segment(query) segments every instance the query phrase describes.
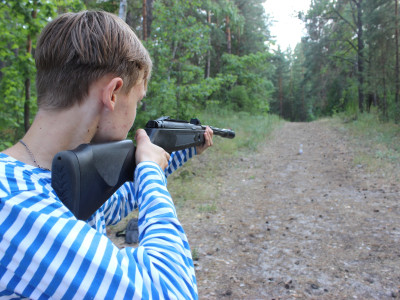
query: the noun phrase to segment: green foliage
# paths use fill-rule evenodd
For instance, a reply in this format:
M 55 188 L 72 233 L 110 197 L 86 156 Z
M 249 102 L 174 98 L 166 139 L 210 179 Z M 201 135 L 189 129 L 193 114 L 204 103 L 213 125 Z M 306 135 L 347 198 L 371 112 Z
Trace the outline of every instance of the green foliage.
M 227 96 L 229 97 L 232 107 L 235 111 L 245 110 L 251 105 L 249 97 L 246 90 L 246 87 L 242 85 L 236 85 L 228 92 Z
M 267 51 L 266 41 L 272 40 L 269 28 L 271 25 L 271 21 L 265 12 L 263 6 L 264 0 L 234 0 L 235 3 L 244 19 L 243 30 L 239 32 L 237 30 L 233 42 L 233 51 L 231 52 L 241 56 L 259 52 L 263 52 Z
M 158 1 L 154 3 L 153 13 L 155 17 L 152 23 L 152 35 L 146 45 L 154 61 L 154 69 L 148 92 L 148 96 L 151 100 L 147 102 L 147 116 L 153 116 L 159 114 L 165 114 L 180 118 L 185 118 L 195 112 L 196 102 L 206 97 L 212 92 L 213 86 L 205 89 L 208 82 L 204 82 L 204 71 L 196 62 L 207 53 L 209 29 L 202 23 L 198 21 L 196 8 L 200 9 L 201 1 L 175 1 Z
M 9 1 L 1 0 L 0 5 L 0 93 L 2 101 L 0 103 L 0 134 L 1 142 L 0 147 L 5 148 L 17 140 L 24 132 L 24 114 L 29 113 L 24 108 L 25 101 L 29 100 L 29 107 L 34 113 L 36 109 L 35 80 L 35 67 L 33 57 L 31 53 L 34 51 L 37 37 L 41 30 L 50 19 L 56 16 L 59 11 L 72 10 L 81 10 L 84 6 L 77 0 L 50 1 L 36 0 L 17 0 Z M 30 94 L 27 95 L 25 84 L 28 78 Z M 28 51 L 28 45 L 32 45 L 31 51 Z
M 102 1 L 94 0 L 84 0 L 79 2 L 83 2 L 87 9 L 94 10 L 103 10 L 109 12 L 111 12 L 117 14 L 118 12 L 120 1 L 112 0 L 100 0 Z M 129 0 L 127 1 L 130 2 Z
M 199 250 L 198 252 L 197 248 L 193 247 L 192 250 L 192 257 L 193 261 L 198 261 L 199 259 Z
M 356 84 L 353 79 L 348 79 L 349 83 L 350 83 L 347 88 L 343 92 L 343 96 L 341 99 L 343 102 L 344 109 L 339 108 L 338 106 L 337 112 L 344 112 L 344 114 L 347 118 L 349 120 L 355 120 L 357 119 L 359 114 L 358 105 L 358 88 Z
M 327 116 L 344 111 L 349 119 L 358 119 L 360 104 L 366 110 L 368 97 L 372 96 L 379 100 L 378 109 L 383 119 L 388 120 L 396 118 L 396 104 L 394 104 L 395 88 L 395 56 L 396 52 L 395 41 L 395 29 L 396 19 L 394 6 L 395 1 L 378 0 L 378 1 L 317 0 L 312 2 L 309 10 L 305 13 L 300 14 L 306 25 L 307 33 L 300 46 L 296 48 L 296 60 L 301 59 L 303 70 L 289 69 L 298 77 L 303 77 L 302 82 L 293 84 L 304 87 L 302 92 L 314 116 Z M 285 96 L 284 101 L 293 103 L 294 99 Z M 298 99 L 300 89 L 294 89 Z M 294 115 L 290 115 L 291 120 L 296 119 Z M 360 10 L 356 9 L 360 5 Z
M 263 52 L 262 52 L 241 56 L 232 55 L 228 54 L 224 54 L 222 58 L 223 64 L 222 73 L 233 75 L 236 79 L 233 86 L 219 91 L 219 96 L 228 106 L 237 111 L 242 111 L 263 113 L 267 113 L 269 110 L 269 103 L 268 101 L 274 89 L 270 79 L 273 68 L 270 62 L 271 53 Z

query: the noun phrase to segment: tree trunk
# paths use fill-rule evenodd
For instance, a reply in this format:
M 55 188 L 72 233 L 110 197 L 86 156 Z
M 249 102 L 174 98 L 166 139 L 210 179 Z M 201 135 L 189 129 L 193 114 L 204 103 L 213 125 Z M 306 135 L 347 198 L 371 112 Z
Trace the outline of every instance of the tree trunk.
M 230 55 L 232 53 L 231 48 L 231 33 L 230 24 L 230 20 L 229 16 L 226 16 L 226 29 L 227 45 L 227 51 Z
M 127 9 L 127 0 L 120 0 L 119 15 L 119 16 L 122 20 L 126 21 Z
M 388 117 L 387 102 L 387 94 L 386 85 L 386 81 L 385 74 L 382 81 L 383 81 L 382 88 L 383 86 L 383 93 L 382 108 L 382 112 L 384 121 L 388 121 Z M 384 71 L 385 73 L 385 70 Z
M 396 87 L 395 102 L 398 103 L 399 101 L 399 39 L 398 41 L 399 35 L 399 30 L 398 25 L 399 27 L 398 20 L 398 0 L 395 0 L 395 49 L 396 60 L 395 73 Z
M 395 54 L 396 58 L 395 67 L 395 104 L 396 110 L 395 119 L 396 123 L 399 122 L 400 116 L 399 117 L 400 112 L 399 101 L 399 92 L 400 88 L 399 73 L 399 34 L 398 13 L 398 0 L 395 0 Z
M 146 20 L 147 28 L 146 26 L 147 39 L 151 34 L 151 26 L 153 18 L 152 12 L 153 8 L 153 0 L 147 0 L 146 7 L 146 16 L 147 22 Z
M 307 116 L 305 104 L 305 84 L 301 84 L 301 90 L 302 108 L 302 121 L 307 121 Z M 304 73 L 305 75 L 304 66 L 302 69 L 302 82 L 304 82 Z
M 29 77 L 25 79 L 25 93 L 24 112 L 24 126 L 25 132 L 27 132 L 30 126 L 30 82 L 31 82 Z
M 147 0 L 143 0 L 142 15 L 143 13 L 143 26 L 142 24 L 143 30 L 143 40 L 146 41 L 147 39 Z
M 280 111 L 280 115 L 283 119 L 283 94 L 282 79 L 282 75 L 280 72 L 278 80 L 279 95 Z
M 207 51 L 207 58 L 205 74 L 205 78 L 209 78 L 210 76 L 211 57 L 211 31 L 210 34 L 208 41 L 208 47 L 209 47 Z M 207 11 L 207 22 L 210 28 L 211 28 L 211 11 Z
M 363 113 L 364 107 L 364 94 L 363 90 L 364 80 L 364 59 L 363 55 L 364 49 L 363 34 L 363 30 L 362 25 L 363 27 L 362 18 L 362 0 L 358 0 L 360 1 L 355 2 L 357 7 L 357 27 L 358 35 L 357 33 L 358 51 L 358 80 L 359 84 L 358 88 L 359 108 L 360 112 Z
M 384 54 L 381 58 L 382 74 L 382 82 L 381 86 L 383 90 L 383 98 L 381 102 L 380 100 L 380 106 L 382 113 L 382 117 L 384 121 L 388 121 L 387 101 L 387 96 L 386 77 L 386 67 L 387 59 L 385 55 Z M 387 42 L 386 47 L 386 52 L 388 51 L 389 45 Z
M 27 72 L 27 76 L 25 79 L 25 91 L 24 112 L 24 126 L 25 132 L 27 132 L 30 126 L 30 110 L 31 90 L 30 85 L 31 87 L 31 81 L 30 77 L 29 72 Z M 32 40 L 30 32 L 27 37 L 26 51 L 28 55 L 32 54 Z M 37 11 L 38 10 L 34 9 L 31 14 L 33 20 L 37 17 Z M 34 5 L 36 5 L 36 2 L 34 2 Z
M 241 35 L 240 28 L 238 28 L 237 37 L 237 48 L 236 55 L 240 56 L 241 52 L 240 50 L 241 48 Z

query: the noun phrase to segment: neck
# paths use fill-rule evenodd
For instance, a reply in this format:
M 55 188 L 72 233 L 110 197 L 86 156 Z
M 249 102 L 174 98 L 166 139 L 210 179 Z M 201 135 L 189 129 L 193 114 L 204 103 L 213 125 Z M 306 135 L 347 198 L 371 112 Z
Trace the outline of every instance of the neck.
M 73 149 L 81 144 L 90 142 L 95 134 L 99 119 L 97 111 L 95 114 L 93 107 L 91 112 L 77 105 L 70 109 L 59 111 L 39 111 L 31 127 L 23 139 L 29 145 L 30 149 L 34 154 L 38 163 L 46 167 L 50 167 L 53 157 L 60 151 Z
M 98 130 L 102 119 L 108 111 L 104 104 L 104 100 L 111 96 L 107 83 L 110 76 L 105 76 L 90 87 L 88 95 L 81 104 L 76 104 L 70 108 L 66 109 L 53 110 L 40 108 L 30 128 L 22 140 L 26 144 L 36 160 L 36 164 L 29 152 L 20 142 L 2 152 L 18 160 L 28 164 L 50 169 L 55 154 L 61 151 L 74 149 L 81 144 L 90 143 L 95 136 Z
M 51 169 L 52 160 L 56 153 L 65 150 L 74 149 L 81 144 L 90 142 L 94 136 L 96 132 L 100 117 L 99 116 L 100 106 L 94 106 L 93 104 L 87 103 L 88 104 L 76 105 L 70 109 L 57 111 L 53 110 L 39 110 L 30 128 L 22 140 L 27 146 L 29 150 L 20 142 L 3 152 L 17 159 L 30 165 L 39 166 L 45 169 Z

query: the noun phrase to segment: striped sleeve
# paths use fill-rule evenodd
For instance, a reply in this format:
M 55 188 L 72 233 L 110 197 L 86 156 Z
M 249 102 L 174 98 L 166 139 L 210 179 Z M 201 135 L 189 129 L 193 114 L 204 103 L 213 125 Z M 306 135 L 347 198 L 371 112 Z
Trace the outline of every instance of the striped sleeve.
M 91 216 L 88 221 L 94 228 L 98 228 L 111 225 L 115 225 L 128 215 L 131 212 L 137 208 L 137 201 L 134 196 L 134 190 L 133 182 L 125 182 L 102 206 L 102 207 Z M 105 231 L 105 228 L 102 229 Z
M 46 299 L 163 299 L 197 299 L 197 288 L 192 259 L 186 236 L 176 216 L 176 211 L 166 186 L 165 175 L 157 165 L 152 163 L 140 163 L 135 172 L 134 191 L 139 209 L 139 228 L 141 239 L 139 247 L 120 250 L 104 235 L 95 230 L 85 222 L 77 220 L 72 216 L 66 217 L 65 209 L 60 202 L 49 194 L 38 190 L 23 190 L 7 195 L 4 189 L 0 201 L 0 298 L 9 299 L 15 298 Z M 34 203 L 49 203 L 43 207 L 53 206 L 53 211 L 47 211 Z
M 186 149 L 174 152 L 171 155 L 168 166 L 165 171 L 165 175 L 168 177 L 170 175 L 185 163 L 196 154 L 196 149 L 195 147 L 191 147 Z

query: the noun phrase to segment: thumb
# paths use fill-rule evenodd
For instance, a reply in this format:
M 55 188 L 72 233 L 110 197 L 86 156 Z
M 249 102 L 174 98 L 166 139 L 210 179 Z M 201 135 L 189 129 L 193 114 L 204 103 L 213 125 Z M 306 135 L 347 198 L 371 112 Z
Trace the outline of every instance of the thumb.
M 138 143 L 148 141 L 150 141 L 148 136 L 145 130 L 143 129 L 139 129 L 136 131 L 135 138 L 136 142 Z
M 169 154 L 162 148 L 152 143 L 145 130 L 141 129 L 137 129 L 135 136 L 136 143 L 137 145 L 135 155 L 135 160 L 137 165 L 142 162 L 149 161 L 157 163 L 164 171 L 167 166 L 169 158 Z

